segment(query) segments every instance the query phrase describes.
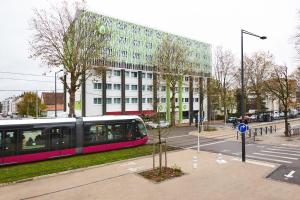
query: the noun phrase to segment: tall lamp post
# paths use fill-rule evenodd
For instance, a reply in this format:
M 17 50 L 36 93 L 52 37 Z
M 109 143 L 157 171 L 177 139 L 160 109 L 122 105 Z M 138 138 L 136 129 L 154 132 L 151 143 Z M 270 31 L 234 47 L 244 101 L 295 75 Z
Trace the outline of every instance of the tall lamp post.
M 57 74 L 62 71 L 64 71 L 62 69 L 56 72 L 55 73 L 55 119 L 57 116 L 57 85 L 56 87 L 57 83 L 56 85 L 57 80 L 56 82 Z
M 241 108 L 242 122 L 244 122 L 245 113 L 244 108 L 244 71 L 243 48 L 243 34 L 251 35 L 252 36 L 257 37 L 263 40 L 268 38 L 265 36 L 260 36 L 242 29 L 241 30 Z M 242 134 L 242 162 L 245 162 L 246 158 L 245 153 L 245 134 Z

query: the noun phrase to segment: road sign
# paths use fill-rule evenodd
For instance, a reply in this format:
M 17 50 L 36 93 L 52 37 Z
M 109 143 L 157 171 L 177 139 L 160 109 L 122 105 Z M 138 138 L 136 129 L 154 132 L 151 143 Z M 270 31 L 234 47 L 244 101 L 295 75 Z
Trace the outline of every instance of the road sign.
M 238 126 L 238 128 L 239 132 L 244 133 L 247 131 L 247 125 L 243 123 L 240 123 Z

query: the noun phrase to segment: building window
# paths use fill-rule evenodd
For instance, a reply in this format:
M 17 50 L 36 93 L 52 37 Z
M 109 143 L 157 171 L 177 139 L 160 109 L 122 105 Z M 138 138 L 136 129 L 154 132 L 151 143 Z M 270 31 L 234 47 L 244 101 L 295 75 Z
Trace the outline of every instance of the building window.
M 121 76 L 121 72 L 118 70 L 114 70 L 114 76 Z
M 140 41 L 136 40 L 134 40 L 133 43 L 134 46 L 140 46 Z
M 195 102 L 198 102 L 200 100 L 197 98 L 195 98 Z
M 120 56 L 126 58 L 127 56 L 127 51 L 120 51 Z
M 112 102 L 112 98 L 106 98 L 106 102 L 107 104 L 111 104 Z
M 175 92 L 178 92 L 178 87 L 175 87 Z
M 146 43 L 146 48 L 148 49 L 152 49 L 152 43 Z
M 146 103 L 146 98 L 142 98 L 142 103 Z
M 194 88 L 194 92 L 197 93 L 199 92 L 199 88 Z
M 102 84 L 100 83 L 94 83 L 93 86 L 94 84 L 94 89 L 102 89 Z
M 145 91 L 146 86 L 144 85 L 142 85 L 142 91 Z
M 133 32 L 135 33 L 139 33 L 140 31 L 140 27 L 136 26 L 131 27 L 133 28 Z
M 152 79 L 153 78 L 153 74 L 151 73 L 147 73 L 147 77 L 148 79 Z
M 136 98 L 131 98 L 131 102 L 135 104 L 136 103 L 138 103 L 138 99 Z
M 131 90 L 137 90 L 138 86 L 136 85 L 131 85 Z
M 125 77 L 129 77 L 130 75 L 129 71 L 125 71 Z
M 142 73 L 142 78 L 145 78 L 146 74 L 144 73 Z
M 151 98 L 147 98 L 147 103 L 152 103 L 153 101 L 153 99 Z
M 120 104 L 121 102 L 121 98 L 114 98 L 114 104 Z
M 161 98 L 161 103 L 166 103 L 166 98 Z
M 102 104 L 102 98 L 94 98 L 94 104 Z
M 166 91 L 166 86 L 161 86 L 161 91 Z
M 125 85 L 125 90 L 129 90 L 130 88 L 128 84 Z
M 184 81 L 185 80 L 187 83 L 189 81 L 189 77 L 185 77 Z
M 141 56 L 140 53 L 133 53 L 133 58 L 136 59 L 140 59 Z
M 146 29 L 145 32 L 146 36 L 151 36 L 152 35 L 152 31 L 148 29 Z
M 189 88 L 187 87 L 184 88 L 185 92 L 189 92 Z
M 152 55 L 146 55 L 146 60 L 148 61 L 152 61 Z
M 121 84 L 114 84 L 114 90 L 120 90 L 121 88 Z
M 128 26 L 124 23 L 120 22 L 118 22 L 117 27 L 122 30 L 126 28 Z
M 177 103 L 178 102 L 178 98 L 175 98 L 175 102 Z
M 106 84 L 106 88 L 107 90 L 111 90 L 112 88 L 112 84 Z
M 130 103 L 130 99 L 128 98 L 125 99 L 126 103 Z
M 190 101 L 189 100 L 188 98 L 184 98 L 184 99 L 186 103 Z
M 153 86 L 151 85 L 147 85 L 147 91 L 152 91 L 153 90 Z
M 121 37 L 123 36 L 119 37 L 119 43 L 122 44 L 126 44 L 127 38 L 125 37 Z
M 138 73 L 136 72 L 131 72 L 131 77 L 137 78 L 138 77 Z

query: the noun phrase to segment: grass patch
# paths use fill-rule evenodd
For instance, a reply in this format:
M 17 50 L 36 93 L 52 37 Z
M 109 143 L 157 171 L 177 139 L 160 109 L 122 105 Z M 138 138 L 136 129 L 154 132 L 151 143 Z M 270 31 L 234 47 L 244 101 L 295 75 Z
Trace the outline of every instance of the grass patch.
M 82 155 L 75 156 L 37 162 L 31 163 L 8 166 L 4 166 L 0 167 L 0 183 L 14 182 L 19 180 L 26 179 L 38 176 L 60 172 L 75 169 L 96 165 L 114 162 L 117 161 L 129 159 L 152 154 L 153 149 L 153 145 L 144 145 L 142 146 L 105 152 Z M 168 151 L 177 149 L 172 147 L 168 147 Z

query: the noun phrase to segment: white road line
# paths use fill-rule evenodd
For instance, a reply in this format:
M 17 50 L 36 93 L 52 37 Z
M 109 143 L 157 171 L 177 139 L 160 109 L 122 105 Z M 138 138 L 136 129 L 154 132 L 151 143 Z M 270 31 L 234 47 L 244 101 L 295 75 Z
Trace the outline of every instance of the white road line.
M 300 149 L 299 148 L 285 147 L 273 147 L 271 148 L 276 148 L 277 150 L 277 148 L 281 149 L 292 150 L 300 151 Z
M 293 162 L 289 161 L 281 160 L 268 158 L 257 156 L 245 156 L 248 158 L 260 159 L 265 160 L 278 162 L 285 163 L 289 163 L 289 164 Z
M 272 164 L 261 162 L 247 159 L 246 162 L 247 163 L 259 165 L 268 167 L 275 168 L 276 166 Z M 242 160 L 238 158 L 234 158 L 232 160 L 236 161 L 240 161 Z
M 167 139 L 178 138 L 183 137 L 190 136 L 192 135 L 181 135 L 179 136 L 175 136 L 164 138 L 162 139 Z
M 273 148 L 266 148 L 269 150 L 281 151 L 286 152 L 296 153 L 300 153 L 300 151 L 294 151 L 281 149 Z
M 261 152 L 270 153 L 278 154 L 285 155 L 295 156 L 299 156 L 300 158 L 300 154 L 295 154 L 285 153 L 281 152 L 271 151 L 262 150 Z
M 254 153 L 252 154 L 265 156 L 276 157 L 281 158 L 294 160 L 298 160 L 298 158 L 291 157 L 287 157 L 283 156 L 273 155 L 261 153 Z
M 200 146 L 200 147 L 212 145 L 220 143 L 229 142 L 227 141 L 219 141 L 217 142 L 209 143 L 201 145 Z M 190 149 L 198 147 L 199 146 L 194 146 L 190 147 L 186 148 L 186 149 Z
M 300 147 L 300 145 L 286 144 L 282 144 L 280 145 L 287 146 L 296 147 Z
M 258 145 L 256 147 L 260 148 L 264 148 L 266 146 L 262 146 Z

